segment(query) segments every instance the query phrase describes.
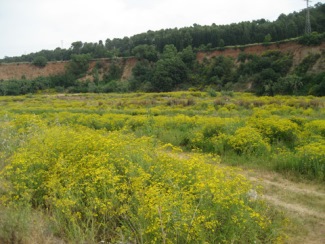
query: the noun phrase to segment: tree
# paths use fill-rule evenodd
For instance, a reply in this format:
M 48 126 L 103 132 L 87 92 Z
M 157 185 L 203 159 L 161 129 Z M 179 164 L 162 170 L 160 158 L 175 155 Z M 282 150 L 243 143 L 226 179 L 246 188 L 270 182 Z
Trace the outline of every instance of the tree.
M 281 77 L 278 81 L 275 86 L 275 91 L 276 93 L 292 95 L 297 95 L 300 88 L 302 88 L 303 85 L 302 78 L 298 76 L 295 74 L 291 75 L 289 75 L 285 77 Z
M 92 57 L 88 54 L 81 54 L 77 55 L 75 54 L 71 56 L 71 61 L 68 66 L 66 71 L 78 77 L 82 76 L 84 74 L 88 71 L 89 66 L 89 62 L 91 58 Z
M 80 41 L 75 41 L 77 42 L 73 42 L 71 45 L 71 48 L 69 49 L 71 49 L 73 53 L 78 54 L 82 53 L 81 52 L 81 48 L 83 47 L 83 43 Z
M 135 47 L 132 51 L 132 54 L 138 58 L 139 59 L 147 59 L 148 61 L 155 62 L 158 60 L 158 53 L 154 45 L 150 45 L 144 44 L 143 45 L 139 45 Z
M 104 45 L 103 44 L 102 40 L 100 40 L 98 44 L 96 42 L 94 49 L 93 57 L 96 58 L 104 58 L 108 56 L 108 54 Z
M 172 44 L 170 44 L 165 46 L 162 54 L 162 59 L 172 59 L 177 57 L 177 48 Z
M 191 68 L 192 67 L 194 62 L 196 58 L 196 56 L 194 52 L 193 51 L 192 46 L 189 46 L 187 47 L 180 52 L 179 55 L 181 59 L 187 66 L 187 67 Z
M 270 43 L 272 39 L 271 34 L 268 33 L 264 38 L 264 44 L 269 44 Z
M 161 59 L 157 62 L 156 67 L 153 78 L 152 84 L 155 91 L 164 91 L 164 92 L 173 90 L 178 85 L 185 81 L 187 77 L 187 69 L 185 64 L 177 54 L 177 50 L 174 45 L 166 45 Z
M 45 67 L 47 63 L 47 61 L 46 57 L 42 56 L 36 56 L 33 60 L 32 64 L 38 67 Z
M 148 91 L 152 91 L 152 85 L 151 83 L 153 79 L 154 69 L 154 63 L 150 62 L 147 60 L 142 60 L 138 62 L 137 63 L 133 69 L 132 72 L 133 77 L 130 81 L 130 89 L 133 91 L 138 91 L 138 90 L 147 92 Z
M 223 39 L 220 39 L 218 45 L 219 47 L 223 48 L 225 45 L 225 43 Z
M 121 78 L 123 71 L 123 69 L 117 64 L 113 62 L 110 66 L 110 67 L 107 73 L 105 73 L 103 78 L 105 83 L 107 83 L 114 80 L 119 80 Z
M 315 75 L 311 75 L 309 78 L 307 75 L 306 79 L 309 83 L 311 80 L 312 85 L 309 90 L 308 92 L 310 95 L 321 96 L 325 96 L 325 72 L 322 72 L 322 73 Z

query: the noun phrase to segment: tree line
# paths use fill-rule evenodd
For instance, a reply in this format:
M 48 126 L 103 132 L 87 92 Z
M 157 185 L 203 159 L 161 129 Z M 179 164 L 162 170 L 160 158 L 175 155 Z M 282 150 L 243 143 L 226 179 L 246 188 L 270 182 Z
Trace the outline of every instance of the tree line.
M 141 45 L 149 45 L 154 47 L 158 53 L 162 53 L 166 45 L 174 45 L 179 52 L 190 46 L 195 50 L 204 50 L 214 48 L 222 48 L 225 46 L 243 45 L 253 43 L 260 43 L 272 41 L 279 41 L 300 36 L 304 34 L 305 28 L 305 10 L 298 12 L 294 12 L 287 15 L 282 14 L 274 21 L 270 21 L 263 19 L 242 22 L 225 25 L 205 25 L 193 24 L 193 26 L 181 28 L 164 29 L 157 31 L 149 31 L 129 37 L 108 39 L 105 42 L 101 40 L 97 43 L 85 42 L 79 41 L 73 42 L 69 49 L 56 48 L 55 50 L 45 50 L 17 57 L 4 57 L 0 62 L 32 62 L 41 55 L 49 61 L 71 60 L 72 55 L 81 54 L 88 54 L 93 58 L 101 58 L 126 57 L 134 55 L 135 49 Z M 321 3 L 316 3 L 310 10 L 312 30 L 319 33 L 325 32 L 325 4 Z
M 244 49 L 236 59 L 229 57 L 221 56 L 217 56 L 211 59 L 204 59 L 203 62 L 198 62 L 191 46 L 188 47 L 179 52 L 174 45 L 166 45 L 163 52 L 158 61 L 154 62 L 147 58 L 152 56 L 142 55 L 142 59 L 136 65 L 133 70 L 133 75 L 129 82 L 129 88 L 131 91 L 158 92 L 165 92 L 175 90 L 186 90 L 190 89 L 222 91 L 248 91 L 253 92 L 258 95 L 266 95 L 273 96 L 278 94 L 287 95 L 306 95 L 325 96 L 325 72 L 321 70 L 315 73 L 308 72 L 321 59 L 325 59 L 325 53 L 311 54 L 307 55 L 298 65 L 294 66 L 292 53 L 287 53 L 276 50 L 265 51 L 262 55 L 254 55 L 245 53 Z M 301 38 L 300 41 L 308 43 L 317 43 L 319 39 L 324 40 L 325 35 L 318 35 L 314 34 L 307 37 Z
M 0 95 L 13 95 L 33 93 L 44 90 L 53 90 L 57 92 L 130 92 L 134 91 L 151 92 L 162 92 L 193 89 L 215 91 L 251 91 L 259 95 L 268 95 L 272 96 L 278 94 L 325 96 L 325 72 L 313 73 L 308 72 L 318 60 L 324 58 L 325 53 L 308 55 L 298 66 L 293 67 L 293 56 L 289 53 L 283 53 L 279 51 L 268 51 L 261 55 L 249 55 L 245 53 L 245 43 L 260 42 L 267 46 L 271 40 L 275 41 L 298 36 L 303 34 L 305 22 L 305 12 L 300 12 L 287 15 L 282 14 L 276 21 L 272 22 L 261 20 L 221 26 L 214 25 L 208 26 L 192 25 L 194 26 L 178 29 L 169 29 L 139 34 L 129 38 L 106 40 L 106 42 L 90 43 L 74 42 L 69 50 L 58 48 L 52 51 L 44 50 L 35 54 L 24 55 L 20 57 L 6 58 L 1 61 L 28 61 L 39 67 L 45 67 L 47 61 L 60 60 L 70 60 L 64 74 L 48 77 L 40 77 L 34 80 L 20 79 L 0 82 Z M 325 41 L 325 4 L 318 3 L 311 10 L 311 21 L 313 30 L 318 30 L 320 34 L 316 32 L 299 37 L 297 41 L 304 45 L 317 45 Z M 89 61 L 94 58 L 121 57 L 133 55 L 139 60 L 133 69 L 131 78 L 127 81 L 120 82 L 123 68 L 115 59 L 111 59 L 112 64 L 109 69 L 104 69 L 99 61 L 93 69 L 89 72 Z M 226 45 L 238 46 L 242 52 L 237 59 L 221 56 L 204 60 L 200 63 L 196 59 L 196 50 L 208 50 L 214 48 L 223 49 Z M 87 74 L 88 80 L 83 79 Z
M 246 54 L 244 48 L 236 59 L 229 57 L 219 56 L 209 59 L 205 58 L 201 63 L 196 58 L 196 54 L 191 45 L 179 52 L 173 44 L 165 45 L 163 52 L 160 55 L 153 45 L 143 44 L 134 49 L 134 53 L 138 60 L 132 71 L 132 75 L 129 80 L 121 81 L 123 66 L 116 60 L 112 59 L 109 70 L 103 66 L 99 60 L 93 69 L 89 69 L 90 54 L 78 54 L 72 55 L 72 59 L 67 66 L 64 74 L 48 77 L 40 77 L 33 80 L 21 79 L 4 81 L 0 81 L 0 95 L 15 95 L 33 93 L 44 90 L 59 92 L 69 92 L 73 93 L 88 92 L 102 93 L 109 92 L 166 92 L 178 90 L 205 90 L 214 93 L 218 91 L 246 91 L 253 92 L 258 95 L 266 95 L 273 96 L 278 94 L 289 95 L 306 95 L 325 96 L 325 71 L 309 72 L 318 61 L 325 58 L 325 53 L 310 54 L 304 58 L 300 64 L 293 66 L 293 54 L 274 50 L 265 51 L 262 55 Z M 312 43 L 324 38 L 325 34 L 319 35 L 315 34 L 299 39 L 306 43 Z

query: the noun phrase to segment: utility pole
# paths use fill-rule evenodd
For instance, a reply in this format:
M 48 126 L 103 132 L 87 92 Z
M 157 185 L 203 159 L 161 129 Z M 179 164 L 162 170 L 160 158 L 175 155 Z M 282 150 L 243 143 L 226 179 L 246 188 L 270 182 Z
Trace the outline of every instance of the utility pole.
M 306 19 L 305 34 L 307 35 L 311 34 L 311 30 L 310 15 L 309 6 L 309 2 L 312 2 L 309 0 L 305 0 L 307 4 L 306 15 Z

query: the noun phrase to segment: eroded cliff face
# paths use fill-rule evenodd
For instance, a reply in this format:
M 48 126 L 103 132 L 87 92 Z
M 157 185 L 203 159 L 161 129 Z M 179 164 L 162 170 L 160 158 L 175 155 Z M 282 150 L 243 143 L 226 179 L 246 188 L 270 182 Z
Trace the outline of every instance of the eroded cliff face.
M 70 61 L 65 61 L 61 62 L 48 62 L 46 66 L 41 68 L 34 65 L 30 63 L 0 63 L 0 80 L 20 79 L 24 78 L 29 79 L 34 79 L 41 76 L 45 77 L 62 74 L 64 73 L 69 62 Z M 121 67 L 123 71 L 121 79 L 126 81 L 132 75 L 132 71 L 137 61 L 137 59 L 133 57 L 129 58 L 103 59 L 95 60 L 91 60 L 89 64 L 89 69 L 86 76 L 82 79 L 93 79 L 92 71 L 96 66 L 96 64 L 100 63 L 100 75 L 102 75 L 110 69 L 110 67 L 113 63 Z
M 310 70 L 312 72 L 320 72 L 325 70 L 325 42 L 318 46 L 304 46 L 300 45 L 295 42 L 286 42 L 288 43 L 276 44 L 272 44 L 267 46 L 263 45 L 250 45 L 243 48 L 227 48 L 223 50 L 207 51 L 201 51 L 197 53 L 197 59 L 200 63 L 205 58 L 209 59 L 213 57 L 222 55 L 236 59 L 241 52 L 252 54 L 260 55 L 266 51 L 271 50 L 279 50 L 282 52 L 288 52 L 293 54 L 293 65 L 294 67 L 300 63 L 306 57 L 310 54 L 321 54 L 321 57 Z M 30 63 L 0 63 L 0 80 L 21 79 L 21 78 L 32 79 L 42 76 L 46 77 L 47 76 L 57 75 L 65 72 L 65 67 L 70 62 L 49 62 L 45 67 L 41 68 L 35 66 Z M 130 78 L 132 74 L 132 70 L 137 63 L 137 59 L 133 57 L 128 58 L 102 59 L 90 61 L 88 73 L 82 80 L 93 80 L 92 71 L 98 62 L 101 64 L 101 74 L 108 71 L 110 67 L 113 63 L 117 64 L 123 69 L 122 80 L 126 80 Z
M 197 61 L 202 62 L 204 58 L 210 59 L 216 56 L 221 56 L 221 55 L 229 57 L 236 59 L 240 53 L 245 52 L 243 53 L 250 54 L 261 55 L 265 52 L 269 50 L 278 50 L 282 52 L 291 53 L 293 56 L 293 67 L 294 67 L 301 63 L 304 58 L 311 54 L 321 54 L 322 56 L 311 69 L 312 72 L 320 72 L 325 70 L 325 42 L 318 46 L 304 46 L 299 44 L 295 42 L 286 42 L 288 43 L 265 45 L 249 45 L 244 48 L 227 48 L 223 50 L 207 51 L 202 51 L 197 53 Z
M 45 67 L 41 68 L 35 66 L 30 63 L 0 63 L 0 80 L 21 79 L 21 78 L 32 79 L 42 76 L 47 76 L 56 75 L 64 72 L 65 70 L 65 66 L 66 66 L 68 62 L 49 62 Z

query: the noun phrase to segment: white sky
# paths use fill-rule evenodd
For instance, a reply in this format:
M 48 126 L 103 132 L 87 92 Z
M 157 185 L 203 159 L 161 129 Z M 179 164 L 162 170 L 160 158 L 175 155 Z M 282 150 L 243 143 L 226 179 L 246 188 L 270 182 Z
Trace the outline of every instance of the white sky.
M 18 56 L 46 49 L 52 50 L 61 46 L 63 41 L 63 48 L 69 48 L 74 41 L 91 42 L 104 41 L 108 38 L 121 38 L 148 31 L 169 28 L 190 26 L 195 23 L 200 25 L 223 24 L 237 23 L 243 21 L 249 21 L 264 18 L 271 21 L 276 20 L 281 13 L 289 14 L 294 11 L 299 11 L 306 7 L 305 0 L 200 0 L 196 1 L 188 0 L 0 0 L 0 58 L 7 56 Z M 325 0 L 314 0 L 312 5 L 318 2 L 324 3 Z

